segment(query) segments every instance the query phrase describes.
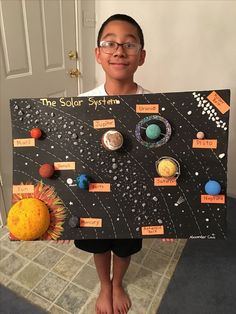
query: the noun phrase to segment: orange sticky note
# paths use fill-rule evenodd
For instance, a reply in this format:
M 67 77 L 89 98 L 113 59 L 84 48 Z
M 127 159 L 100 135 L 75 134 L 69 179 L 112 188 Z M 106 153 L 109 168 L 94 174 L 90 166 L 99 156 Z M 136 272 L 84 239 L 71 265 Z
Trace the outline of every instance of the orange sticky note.
M 34 193 L 34 185 L 26 185 L 20 184 L 22 185 L 13 185 L 13 194 L 19 194 L 30 193 Z
M 176 178 L 169 178 L 158 177 L 154 178 L 154 186 L 175 186 L 177 185 L 177 181 Z
M 225 195 L 212 195 L 205 194 L 201 195 L 201 203 L 215 203 L 224 204 L 225 202 Z
M 54 169 L 57 170 L 74 170 L 75 168 L 75 162 L 54 162 Z
M 217 140 L 215 139 L 193 139 L 192 146 L 194 148 L 201 148 L 212 149 L 216 149 L 217 147 Z
M 143 226 L 141 230 L 143 236 L 144 235 L 163 235 L 164 233 L 164 227 L 162 226 Z
M 230 108 L 230 107 L 218 94 L 214 91 L 210 93 L 207 97 L 210 102 L 223 114 L 227 112 Z
M 16 147 L 31 147 L 35 146 L 35 139 L 33 138 L 22 138 L 20 139 L 14 139 L 13 142 L 13 146 Z
M 102 219 L 98 218 L 80 218 L 80 227 L 102 227 Z
M 110 192 L 111 190 L 111 184 L 109 183 L 90 183 L 89 186 L 89 192 Z
M 136 112 L 139 113 L 159 113 L 159 105 L 157 104 L 137 104 L 136 107 Z
M 94 120 L 93 122 L 93 126 L 95 129 L 108 128 L 114 128 L 115 126 L 115 120 L 113 119 L 106 119 L 102 120 Z

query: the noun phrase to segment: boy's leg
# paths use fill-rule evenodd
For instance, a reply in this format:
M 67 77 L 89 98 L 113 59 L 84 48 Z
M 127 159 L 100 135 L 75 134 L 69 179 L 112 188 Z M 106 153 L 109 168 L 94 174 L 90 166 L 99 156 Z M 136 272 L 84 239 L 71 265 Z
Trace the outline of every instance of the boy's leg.
M 94 260 L 100 283 L 101 286 L 99 295 L 97 299 L 96 306 L 96 313 L 99 314 L 111 314 L 113 313 L 112 306 L 112 286 L 110 277 L 111 261 L 111 251 L 107 251 L 109 252 L 102 253 L 98 253 L 94 254 Z
M 112 286 L 113 304 L 113 308 L 114 314 L 123 314 L 127 313 L 131 306 L 131 302 L 129 297 L 125 291 L 122 284 L 123 280 L 123 278 L 129 266 L 131 258 L 131 256 L 125 257 L 120 257 L 115 254 L 113 254 L 113 271 Z

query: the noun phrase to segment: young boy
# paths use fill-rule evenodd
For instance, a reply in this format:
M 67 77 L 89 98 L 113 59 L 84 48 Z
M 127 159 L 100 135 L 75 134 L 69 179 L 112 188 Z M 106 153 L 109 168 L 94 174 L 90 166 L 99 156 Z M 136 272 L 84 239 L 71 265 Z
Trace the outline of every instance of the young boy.
M 143 66 L 145 59 L 144 40 L 142 30 L 134 19 L 126 15 L 120 14 L 116 14 L 108 18 L 102 25 L 98 34 L 97 43 L 97 47 L 95 51 L 96 60 L 102 67 L 105 73 L 105 84 L 102 85 L 86 93 L 79 95 L 82 96 L 126 95 L 129 94 L 136 94 L 151 93 L 134 82 L 134 74 L 139 66 Z M 142 239 L 126 239 L 102 240 L 75 240 L 75 246 L 83 250 L 94 253 L 94 259 L 101 286 L 100 292 L 96 304 L 96 314 L 124 314 L 128 312 L 131 306 L 131 302 L 122 285 L 123 278 L 129 266 L 132 254 L 136 253 L 142 249 Z M 113 252 L 113 276 L 110 280 L 111 262 L 111 252 Z

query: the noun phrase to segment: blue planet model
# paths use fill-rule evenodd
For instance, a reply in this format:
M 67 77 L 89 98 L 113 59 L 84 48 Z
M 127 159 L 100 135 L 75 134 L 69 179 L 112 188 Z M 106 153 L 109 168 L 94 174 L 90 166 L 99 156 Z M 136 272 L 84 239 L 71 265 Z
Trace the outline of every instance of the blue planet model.
M 91 183 L 91 179 L 88 175 L 84 174 L 80 174 L 76 179 L 77 188 L 78 186 L 80 189 L 84 189 L 85 190 L 89 188 L 89 184 Z
M 158 138 L 160 136 L 161 132 L 161 130 L 159 126 L 155 124 L 150 124 L 146 129 L 146 135 L 148 138 L 153 140 Z
M 221 186 L 218 181 L 213 180 L 209 180 L 205 185 L 205 192 L 210 195 L 218 195 L 221 191 Z

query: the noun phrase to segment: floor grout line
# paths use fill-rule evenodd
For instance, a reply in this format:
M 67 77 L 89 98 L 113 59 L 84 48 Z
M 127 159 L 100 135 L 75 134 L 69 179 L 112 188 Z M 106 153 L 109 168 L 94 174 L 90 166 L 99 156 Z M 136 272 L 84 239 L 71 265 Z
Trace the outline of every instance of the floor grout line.
M 54 305 L 59 306 L 56 303 L 56 302 L 64 292 L 70 284 L 72 284 L 81 289 L 87 292 L 92 295 L 94 293 L 90 291 L 84 287 L 79 285 L 74 282 L 73 281 L 78 274 L 84 267 L 84 266 L 88 264 L 84 262 L 75 274 L 70 280 L 67 280 L 68 282 L 64 288 L 55 299 L 54 301 L 51 301 L 52 305 L 51 303 L 50 308 Z M 60 276 L 57 276 L 63 279 L 66 279 Z

